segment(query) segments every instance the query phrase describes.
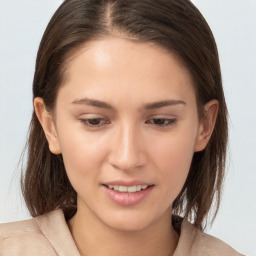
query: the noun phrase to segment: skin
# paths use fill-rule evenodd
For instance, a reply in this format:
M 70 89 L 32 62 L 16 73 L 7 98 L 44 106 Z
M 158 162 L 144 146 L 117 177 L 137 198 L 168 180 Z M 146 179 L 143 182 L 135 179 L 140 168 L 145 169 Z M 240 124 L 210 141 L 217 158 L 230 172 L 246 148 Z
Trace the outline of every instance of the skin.
M 172 203 L 181 190 L 187 177 L 194 152 L 203 150 L 210 138 L 215 122 L 219 104 L 215 99 L 205 104 L 205 119 L 199 122 L 195 92 L 191 75 L 176 55 L 150 43 L 140 43 L 118 38 L 106 38 L 88 43 L 76 52 L 68 62 L 68 77 L 58 92 L 54 112 L 47 112 L 42 98 L 36 98 L 34 104 L 36 112 L 45 132 L 51 152 L 55 154 L 62 154 L 67 173 L 71 183 L 78 194 L 77 213 L 68 223 L 74 239 L 81 254 L 89 256 L 109 255 L 113 256 L 118 255 L 172 255 L 178 242 L 178 235 L 171 226 Z M 153 188 L 146 198 L 132 206 L 123 206 L 112 201 L 106 194 L 103 185 L 116 180 L 127 181 L 142 181 L 148 184 L 153 184 Z M 152 104 L 157 102 L 165 102 L 165 104 Z M 95 101 L 104 102 L 100 106 Z

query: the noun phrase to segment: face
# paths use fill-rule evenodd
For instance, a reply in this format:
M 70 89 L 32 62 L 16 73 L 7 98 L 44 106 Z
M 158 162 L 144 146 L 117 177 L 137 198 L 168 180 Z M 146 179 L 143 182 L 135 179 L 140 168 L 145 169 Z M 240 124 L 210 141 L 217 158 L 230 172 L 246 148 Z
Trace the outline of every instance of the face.
M 121 39 L 113 39 L 109 38 L 91 42 L 78 51 L 70 60 L 68 64 L 68 78 L 60 89 L 57 96 L 56 105 L 47 137 L 49 142 L 50 148 L 53 153 L 62 153 L 68 177 L 78 195 L 78 213 L 82 213 L 90 218 L 95 218 L 105 225 L 121 230 L 137 230 L 145 228 L 164 218 L 170 218 L 172 203 L 181 190 L 187 177 L 194 152 L 202 147 L 202 133 L 204 129 L 198 118 L 195 92 L 190 74 L 175 55 L 159 47 L 149 43 L 139 43 Z

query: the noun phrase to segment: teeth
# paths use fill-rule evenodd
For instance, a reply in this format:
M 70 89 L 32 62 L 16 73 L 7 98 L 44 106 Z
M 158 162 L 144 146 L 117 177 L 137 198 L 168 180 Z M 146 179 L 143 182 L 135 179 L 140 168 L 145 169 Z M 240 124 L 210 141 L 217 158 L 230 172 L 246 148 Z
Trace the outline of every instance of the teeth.
M 119 186 L 119 192 L 127 192 L 128 191 L 128 187 L 123 186 Z
M 141 185 L 137 185 L 136 188 L 137 191 L 139 191 L 143 188 L 142 187 Z
M 131 187 L 127 187 L 129 188 L 127 189 L 129 193 L 133 193 L 137 191 L 137 187 L 135 186 L 129 186 Z
M 133 193 L 138 192 L 147 188 L 150 185 L 138 185 L 132 186 L 126 187 L 128 186 L 111 185 L 107 185 L 109 189 L 114 189 L 112 190 L 118 191 L 124 193 Z

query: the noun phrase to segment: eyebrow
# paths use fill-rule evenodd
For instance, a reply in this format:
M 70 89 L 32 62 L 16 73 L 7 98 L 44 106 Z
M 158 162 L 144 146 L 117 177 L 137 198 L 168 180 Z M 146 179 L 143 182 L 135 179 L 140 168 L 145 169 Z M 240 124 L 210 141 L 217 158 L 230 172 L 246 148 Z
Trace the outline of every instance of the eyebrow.
M 142 111 L 143 109 L 148 110 L 155 109 L 169 106 L 183 104 L 181 105 L 186 105 L 186 102 L 185 102 L 181 100 L 162 100 L 164 101 L 159 101 L 145 104 L 141 109 Z M 94 99 L 87 98 L 83 98 L 81 99 L 76 99 L 71 103 L 73 104 L 84 105 L 88 105 L 100 108 L 113 109 L 115 108 L 109 104 L 105 102 Z
M 93 99 L 85 98 L 81 98 L 83 99 L 77 99 L 72 102 L 72 104 L 85 105 L 96 106 L 94 107 L 102 108 L 113 109 L 113 107 L 109 104 L 105 102 Z
M 181 100 L 163 100 L 165 101 L 160 101 L 147 104 L 143 107 L 143 108 L 147 110 L 159 108 L 175 105 L 180 105 L 178 104 L 186 105 L 186 102 L 185 102 Z

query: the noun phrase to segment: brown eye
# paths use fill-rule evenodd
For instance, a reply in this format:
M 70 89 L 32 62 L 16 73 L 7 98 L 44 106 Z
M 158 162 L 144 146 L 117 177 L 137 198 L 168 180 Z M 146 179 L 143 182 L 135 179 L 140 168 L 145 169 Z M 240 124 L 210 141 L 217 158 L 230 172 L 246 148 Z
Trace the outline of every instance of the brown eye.
M 176 121 L 176 119 L 159 118 L 158 118 L 155 118 L 148 120 L 146 123 L 152 124 L 158 126 L 169 126 L 175 123 Z
M 95 124 L 96 126 L 101 124 L 105 121 L 100 118 L 95 118 L 93 119 L 88 119 L 87 121 L 89 124 L 94 126 Z
M 89 119 L 81 119 L 81 122 L 86 125 L 89 126 L 94 127 L 98 127 L 109 123 L 110 122 L 103 118 L 91 118 Z

